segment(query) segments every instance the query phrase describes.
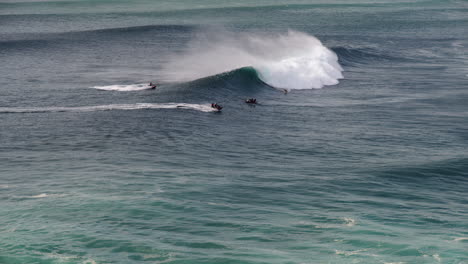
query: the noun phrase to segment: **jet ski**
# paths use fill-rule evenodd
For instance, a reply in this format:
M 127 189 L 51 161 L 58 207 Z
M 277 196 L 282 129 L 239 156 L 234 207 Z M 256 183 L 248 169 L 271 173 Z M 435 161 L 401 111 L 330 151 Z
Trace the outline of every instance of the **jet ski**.
M 248 104 L 257 104 L 257 102 L 255 98 L 251 98 L 244 101 Z
M 212 103 L 211 106 L 213 108 L 217 110 L 217 111 L 221 111 L 223 107 L 221 106 L 216 103 Z
M 149 88 L 147 89 L 156 89 L 157 85 L 152 83 L 151 81 L 148 85 Z

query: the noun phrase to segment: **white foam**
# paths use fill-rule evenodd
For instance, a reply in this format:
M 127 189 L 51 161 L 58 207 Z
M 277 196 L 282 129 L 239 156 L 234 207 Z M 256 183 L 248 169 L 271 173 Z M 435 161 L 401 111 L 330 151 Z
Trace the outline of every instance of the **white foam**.
M 464 47 L 463 43 L 459 41 L 456 41 L 451 44 L 452 46 L 457 48 L 462 47 Z
M 147 85 L 149 84 L 131 84 L 129 85 L 118 85 L 98 86 L 89 87 L 91 88 L 100 90 L 113 91 L 138 91 L 150 89 L 151 88 Z
M 23 196 L 23 198 L 28 198 L 35 199 L 51 197 L 63 197 L 67 195 L 65 194 L 53 194 L 41 193 L 41 194 L 30 196 Z
M 348 251 L 336 250 L 335 248 L 335 254 L 340 255 L 348 256 L 357 255 L 366 256 L 375 257 L 379 257 L 379 255 L 371 253 L 364 253 L 368 251 L 368 249 L 363 249 L 352 251 Z
M 360 249 L 362 250 L 350 251 L 345 251 L 339 250 L 335 250 L 335 254 L 340 255 L 350 256 L 355 255 L 359 255 L 363 254 L 360 252 L 364 252 L 368 250 L 364 249 Z
M 468 237 L 458 237 L 460 238 L 455 238 L 454 241 L 463 241 L 468 240 Z
M 217 110 L 212 108 L 210 104 L 198 104 L 176 103 L 136 103 L 134 104 L 115 104 L 92 106 L 70 107 L 33 107 L 29 108 L 13 107 L 0 107 L 0 113 L 29 113 L 52 112 L 90 112 L 97 111 L 120 110 L 127 110 L 150 109 L 187 109 L 199 111 L 204 112 L 212 112 Z
M 165 66 L 165 78 L 171 81 L 188 81 L 221 73 L 244 67 L 254 67 L 263 81 L 276 88 L 293 89 L 304 89 L 321 88 L 326 85 L 336 85 L 339 79 L 343 78 L 342 69 L 338 62 L 338 58 L 335 53 L 327 48 L 316 38 L 307 34 L 295 31 L 290 31 L 284 34 L 268 35 L 249 34 L 245 33 L 241 34 L 228 33 L 224 32 L 204 33 L 196 37 L 189 45 L 186 52 L 173 56 Z
M 350 226 L 350 227 L 355 225 L 356 224 L 356 220 L 352 218 L 348 218 L 346 217 L 342 219 L 346 222 L 345 223 L 346 226 Z
M 76 260 L 78 257 L 79 256 L 71 256 L 54 252 L 50 253 L 45 253 L 43 254 L 49 258 L 52 258 L 58 260 L 60 262 L 68 262 L 72 260 Z
M 49 196 L 48 194 L 44 193 L 41 194 L 32 196 L 26 196 L 26 198 L 44 198 Z
M 47 258 L 53 259 L 55 264 L 55 262 L 62 263 L 69 263 L 69 262 L 85 264 L 97 264 L 97 262 L 91 258 L 87 258 L 83 260 L 82 257 L 75 255 L 71 255 L 63 254 L 55 252 L 47 253 L 36 251 L 35 252 L 36 254 L 41 255 Z

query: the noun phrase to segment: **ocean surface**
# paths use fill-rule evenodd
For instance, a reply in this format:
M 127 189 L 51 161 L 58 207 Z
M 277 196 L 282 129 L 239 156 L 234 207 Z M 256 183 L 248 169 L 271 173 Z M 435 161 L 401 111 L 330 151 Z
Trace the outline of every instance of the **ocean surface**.
M 428 263 L 468 264 L 468 2 L 464 0 L 349 0 L 257 0 L 219 1 L 159 0 L 0 0 L 0 264 L 82 263 L 254 264 L 357 263 L 407 264 Z M 257 98 L 258 105 L 246 105 L 245 98 Z M 209 104 L 218 103 L 225 108 L 217 113 Z M 159 84 L 155 90 L 147 89 L 150 81 Z

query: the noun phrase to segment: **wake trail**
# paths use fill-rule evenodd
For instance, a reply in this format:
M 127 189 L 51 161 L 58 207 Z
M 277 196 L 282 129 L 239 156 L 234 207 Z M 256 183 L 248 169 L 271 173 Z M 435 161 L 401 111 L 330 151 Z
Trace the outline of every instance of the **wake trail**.
M 180 109 L 193 110 L 203 112 L 214 112 L 218 110 L 213 109 L 210 104 L 198 104 L 176 103 L 137 103 L 135 104 L 114 104 L 104 105 L 90 106 L 68 107 L 0 107 L 0 113 L 41 113 L 64 112 L 90 112 L 99 111 L 122 110 L 129 110 L 152 109 Z
M 89 87 L 91 88 L 100 90 L 111 91 L 135 91 L 148 90 L 152 88 L 146 83 L 144 84 L 138 84 L 122 85 L 118 85 L 98 86 Z

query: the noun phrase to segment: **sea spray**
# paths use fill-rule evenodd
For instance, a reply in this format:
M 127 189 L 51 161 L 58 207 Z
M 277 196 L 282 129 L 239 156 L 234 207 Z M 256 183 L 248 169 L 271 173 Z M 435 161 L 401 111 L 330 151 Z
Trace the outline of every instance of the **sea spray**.
M 307 34 L 291 30 L 286 33 L 273 35 L 246 33 L 198 33 L 184 52 L 172 55 L 164 70 L 164 77 L 170 81 L 187 81 L 210 76 L 244 67 L 252 67 L 256 69 L 260 78 L 267 84 L 277 88 L 294 89 L 304 89 L 321 88 L 326 85 L 336 85 L 339 79 L 343 78 L 342 69 L 338 62 L 338 58 L 335 53 L 326 47 L 316 38 Z

